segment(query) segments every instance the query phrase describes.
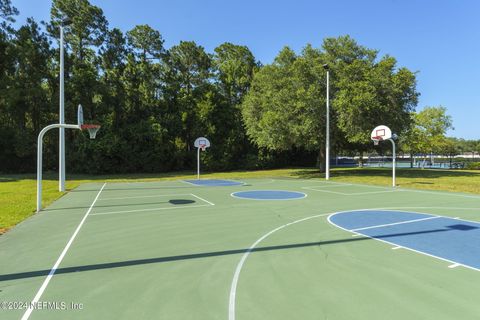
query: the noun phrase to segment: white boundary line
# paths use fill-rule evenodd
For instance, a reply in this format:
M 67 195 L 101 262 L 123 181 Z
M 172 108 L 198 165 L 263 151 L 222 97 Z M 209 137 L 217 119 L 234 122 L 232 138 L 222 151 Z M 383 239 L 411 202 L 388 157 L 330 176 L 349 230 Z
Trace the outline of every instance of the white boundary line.
M 424 193 L 438 195 L 443 195 L 456 196 L 465 198 L 469 198 L 480 199 L 480 195 L 458 193 L 454 192 L 450 192 L 430 190 L 424 190 L 407 188 L 397 187 L 396 188 L 397 191 L 402 191 L 411 192 Z M 276 180 L 283 181 L 308 182 L 312 183 L 331 184 L 337 184 L 348 185 L 368 187 L 375 188 L 387 189 L 391 189 L 393 187 L 364 184 L 348 182 L 343 182 L 331 181 L 327 182 L 319 180 L 319 181 L 306 180 L 302 179 L 301 180 L 291 179 L 278 179 Z
M 186 193 L 184 194 L 170 194 L 154 195 L 138 196 L 126 197 L 122 197 L 108 198 L 98 199 L 98 201 L 115 200 L 129 199 L 144 198 L 164 197 L 167 196 L 180 196 L 191 195 L 191 193 Z
M 187 184 L 191 186 L 197 187 L 201 187 L 201 185 L 197 185 L 189 182 L 185 180 L 178 180 L 179 182 L 183 182 L 181 183 Z
M 189 195 L 191 195 L 196 198 L 209 204 L 213 206 L 215 205 L 215 204 L 200 197 L 192 193 Z
M 340 212 L 361 211 L 375 210 L 394 211 L 398 211 L 404 209 L 443 209 L 439 207 L 379 207 L 381 208 L 363 209 L 344 210 Z M 406 212 L 423 214 L 426 215 L 437 216 L 437 215 L 429 213 L 414 211 L 406 211 Z M 480 224 L 480 221 L 471 220 L 463 218 L 460 218 L 460 220 Z M 444 216 L 438 215 L 439 216 L 445 218 L 456 219 L 457 217 Z M 464 208 L 467 210 L 480 210 L 480 209 L 474 208 Z M 452 207 L 448 209 L 450 209 L 455 210 L 459 208 L 456 208 Z
M 315 191 L 320 192 L 337 194 L 346 196 L 365 195 L 370 194 L 389 193 L 397 192 L 401 192 L 404 190 L 390 190 L 380 191 L 360 192 L 352 192 L 350 193 L 340 192 L 329 190 L 321 190 L 315 189 L 320 187 L 300 187 L 303 189 Z M 340 187 L 337 185 L 333 186 L 331 187 Z M 319 188 L 328 188 L 323 186 Z
M 40 299 L 52 278 L 76 237 L 99 197 L 102 191 L 106 185 L 106 183 L 104 183 L 90 206 L 88 210 L 79 224 L 68 242 L 44 281 L 34 298 L 29 305 L 28 309 L 26 310 L 21 319 L 22 320 L 27 320 L 30 316 L 33 311 L 33 307 Z
M 354 229 L 352 229 L 350 230 L 354 232 L 359 231 L 372 229 L 390 226 L 405 224 L 417 222 L 428 220 L 437 219 L 442 217 L 440 216 L 432 216 L 430 217 L 404 221 L 393 223 L 378 225 L 360 228 Z
M 229 298 L 228 316 L 228 320 L 235 320 L 236 292 L 241 271 L 248 257 L 255 247 L 261 242 L 274 233 L 291 225 L 312 219 L 324 216 L 328 216 L 327 220 L 332 225 L 345 231 L 354 233 L 352 236 L 358 236 L 365 237 L 393 245 L 393 250 L 404 249 L 444 261 L 452 263 L 451 268 L 454 268 L 458 266 L 462 266 L 476 271 L 480 271 L 480 269 L 468 266 L 452 261 L 409 248 L 397 245 L 381 239 L 373 238 L 363 234 L 348 230 L 333 223 L 330 220 L 333 215 L 354 211 L 368 211 L 375 210 L 396 211 L 401 210 L 401 207 L 396 207 L 396 210 L 391 210 L 384 208 L 355 209 L 351 210 L 347 210 L 331 213 L 320 214 L 304 218 L 285 224 L 270 231 L 254 242 L 243 255 L 236 267 L 232 281 Z M 417 212 L 412 212 L 422 214 L 430 215 L 432 214 Z M 469 221 L 472 222 L 480 223 L 477 221 Z M 411 209 L 415 207 L 407 207 Z M 461 219 L 466 221 L 470 220 Z M 424 206 L 419 208 L 425 208 Z M 443 217 L 442 215 L 437 217 Z M 448 216 L 443 218 L 449 218 Z
M 248 257 L 252 251 L 258 244 L 271 235 L 276 232 L 284 228 L 297 223 L 315 218 L 329 215 L 331 213 L 325 213 L 304 218 L 285 224 L 272 230 L 261 237 L 251 245 L 243 255 L 236 267 L 232 281 L 231 286 L 230 292 L 229 299 L 228 320 L 235 320 L 236 291 L 239 279 L 240 273 L 245 262 Z
M 480 211 L 480 207 L 478 208 L 473 208 L 449 207 L 429 207 L 427 206 L 423 207 L 419 207 L 414 206 L 410 207 L 386 207 L 382 209 L 435 209 L 454 210 L 476 210 Z M 378 208 L 381 209 L 383 208 Z
M 331 185 L 327 184 L 323 184 L 321 185 L 310 186 L 300 187 L 303 189 L 310 189 L 315 190 L 317 188 L 333 188 L 344 187 L 353 186 L 349 184 L 342 185 L 344 184 L 335 184 Z
M 256 185 L 261 185 L 270 184 L 276 182 L 276 180 L 274 179 L 267 178 L 259 179 L 251 178 L 249 179 L 244 179 L 244 181 L 247 186 L 247 184 Z
M 331 181 L 319 180 L 313 180 L 315 179 L 310 180 L 304 179 L 298 179 L 294 178 L 290 179 L 285 179 L 277 178 L 276 180 L 280 181 L 293 182 L 309 183 L 320 184 L 328 185 L 333 184 L 339 184 L 344 185 L 349 183 Z
M 345 231 L 355 233 L 368 238 L 382 242 L 386 243 L 393 246 L 398 247 L 414 252 L 434 258 L 440 260 L 448 262 L 452 264 L 458 264 L 458 266 L 462 266 L 471 270 L 480 271 L 480 269 L 459 263 L 455 261 L 444 258 L 437 256 L 421 251 L 407 247 L 401 246 L 395 243 L 374 237 L 369 236 L 355 231 L 344 228 L 332 222 L 331 219 L 334 215 L 345 213 L 347 212 L 362 211 L 379 210 L 377 209 L 363 209 L 359 210 L 353 210 L 337 212 L 330 215 L 327 219 L 329 223 Z M 431 215 L 437 217 L 453 219 L 454 218 L 441 216 Z M 398 211 L 396 210 L 385 210 L 388 211 Z M 418 212 L 412 212 L 415 213 L 420 213 Z M 463 221 L 468 221 L 467 219 Z M 427 214 L 430 215 L 432 214 Z M 475 222 L 478 223 L 480 222 Z
M 185 183 L 186 183 L 193 186 L 200 187 L 212 187 L 231 186 L 237 186 L 246 185 L 247 183 L 243 181 L 239 181 L 228 179 L 209 179 L 205 178 L 207 179 L 199 179 L 200 181 L 213 180 L 217 180 L 234 182 L 236 184 L 234 185 L 223 184 L 215 185 L 205 185 L 197 184 L 187 181 L 188 180 L 198 180 L 196 179 L 178 180 Z
M 409 192 L 422 193 L 438 195 L 444 195 L 461 197 L 465 198 L 469 198 L 480 199 L 480 195 L 472 195 L 460 193 L 452 192 L 438 191 L 426 190 L 414 189 L 408 188 L 396 187 L 396 190 L 401 191 Z M 347 183 L 351 185 L 353 185 L 362 186 L 376 188 L 390 189 L 391 187 L 365 184 L 355 183 Z M 335 182 L 337 183 L 348 184 L 346 183 L 339 182 Z
M 215 204 L 200 197 L 194 194 L 190 193 L 188 194 L 165 195 L 161 195 L 164 196 L 185 196 L 187 195 L 192 196 L 206 203 L 207 204 L 199 205 L 188 205 L 177 207 L 166 207 L 148 208 L 144 209 L 124 210 L 104 212 L 93 213 L 89 216 L 107 215 L 124 213 L 143 212 L 153 211 L 178 209 L 195 208 L 209 206 L 214 206 Z M 149 196 L 144 196 L 147 197 L 151 197 Z M 123 198 L 118 198 L 121 199 L 125 199 Z M 111 198 L 109 199 L 113 199 L 115 198 Z M 134 198 L 136 197 L 131 197 Z
M 189 205 L 178 207 L 168 207 L 154 208 L 142 209 L 130 210 L 118 211 L 106 212 L 94 213 L 89 216 L 92 216 L 106 215 L 119 214 L 125 213 L 142 212 L 154 211 L 167 210 L 181 209 L 192 208 L 196 208 L 201 207 L 212 206 L 209 204 L 206 204 L 202 205 Z
M 249 190 L 247 191 L 236 191 L 231 193 L 230 195 L 231 197 L 240 199 L 245 200 L 264 201 L 285 201 L 298 200 L 306 198 L 309 195 L 303 192 L 286 190 Z M 273 191 L 288 192 L 300 194 L 303 194 L 303 196 L 298 198 L 278 199 L 266 199 L 250 198 L 237 196 L 235 195 L 236 193 L 249 192 L 256 192 L 259 191 Z

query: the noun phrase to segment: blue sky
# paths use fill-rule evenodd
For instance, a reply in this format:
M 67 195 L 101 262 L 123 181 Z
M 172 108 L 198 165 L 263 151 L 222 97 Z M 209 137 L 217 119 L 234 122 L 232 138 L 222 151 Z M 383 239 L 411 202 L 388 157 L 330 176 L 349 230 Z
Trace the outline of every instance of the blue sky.
M 418 71 L 418 90 L 421 94 L 417 111 L 426 106 L 444 105 L 453 119 L 455 130 L 448 135 L 470 139 L 480 139 L 480 128 L 477 124 L 480 118 L 480 1 L 472 0 L 305 0 L 288 1 L 276 0 L 176 0 L 165 1 L 145 0 L 89 0 L 103 9 L 111 27 L 117 27 L 126 32 L 137 24 L 148 24 L 162 33 L 167 48 L 183 40 L 193 40 L 211 52 L 218 45 L 226 41 L 248 46 L 258 60 L 265 64 L 270 62 L 285 44 L 298 51 L 308 43 L 320 47 L 323 38 L 349 34 L 361 44 L 379 50 L 381 55 L 389 54 L 397 58 L 399 66 L 404 66 L 413 71 Z M 48 20 L 51 0 L 11 0 L 21 13 L 17 20 L 21 23 L 31 16 L 38 20 Z

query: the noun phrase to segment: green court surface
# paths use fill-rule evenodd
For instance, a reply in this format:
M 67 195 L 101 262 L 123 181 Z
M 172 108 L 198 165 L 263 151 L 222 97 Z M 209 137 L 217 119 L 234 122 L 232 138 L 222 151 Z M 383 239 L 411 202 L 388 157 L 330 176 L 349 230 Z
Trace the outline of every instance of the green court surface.
M 245 184 L 228 186 L 197 186 L 180 181 L 133 183 L 95 183 L 85 184 L 70 192 L 40 213 L 23 222 L 0 238 L 0 319 L 135 319 L 224 319 L 228 320 L 283 319 L 330 319 L 341 320 L 364 319 L 457 319 L 478 319 L 480 312 L 478 293 L 480 286 L 480 271 L 350 232 L 329 223 L 328 216 L 335 212 L 366 209 L 386 209 L 431 214 L 471 221 L 480 221 L 480 197 L 473 195 L 358 185 L 317 180 L 281 179 L 245 179 Z M 285 190 L 305 193 L 307 197 L 285 201 L 257 201 L 232 197 L 231 193 L 251 190 Z

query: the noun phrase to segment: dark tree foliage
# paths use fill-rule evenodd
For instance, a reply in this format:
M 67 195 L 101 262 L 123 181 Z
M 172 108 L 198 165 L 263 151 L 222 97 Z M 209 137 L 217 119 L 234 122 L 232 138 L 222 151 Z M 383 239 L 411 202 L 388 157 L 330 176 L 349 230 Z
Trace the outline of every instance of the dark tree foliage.
M 67 123 L 76 123 L 77 104 L 82 104 L 86 122 L 99 123 L 102 127 L 95 140 L 90 140 L 87 134 L 76 130 L 66 130 L 66 156 L 68 172 L 99 173 L 159 172 L 194 168 L 196 153 L 192 144 L 197 136 L 207 136 L 213 144 L 202 156 L 205 167 L 210 170 L 225 170 L 314 164 L 322 144 L 324 119 L 323 114 L 318 115 L 325 103 L 323 62 L 332 64 L 332 76 L 338 84 L 331 89 L 337 100 L 333 102 L 332 129 L 335 133 L 334 146 L 346 151 L 362 150 L 366 134 L 354 135 L 348 128 L 363 128 L 366 124 L 349 115 L 375 117 L 375 110 L 363 106 L 373 102 L 384 108 L 396 107 L 402 112 L 408 104 L 413 110 L 416 96 L 414 76 L 406 69 L 397 69 L 393 57 L 377 58 L 377 52 L 358 45 L 349 37 L 326 39 L 322 51 L 308 46 L 298 55 L 288 48 L 283 49 L 271 65 L 261 66 L 247 47 L 226 42 L 221 44 L 210 53 L 193 41 L 184 41 L 165 49 L 162 34 L 148 25 L 138 25 L 125 33 L 116 28 L 109 29 L 103 10 L 86 0 L 53 0 L 50 20 L 44 28 L 31 19 L 15 31 L 10 24 L 18 12 L 9 0 L 0 0 L 0 163 L 2 172 L 31 172 L 35 171 L 36 139 L 40 130 L 47 125 L 58 121 L 59 89 L 59 29 L 63 25 L 65 40 L 65 117 Z M 58 160 L 58 133 L 54 130 L 46 135 L 44 143 L 44 167 L 56 171 Z M 407 127 L 408 121 L 401 114 L 390 120 L 400 128 Z M 360 100 L 351 92 L 359 92 Z

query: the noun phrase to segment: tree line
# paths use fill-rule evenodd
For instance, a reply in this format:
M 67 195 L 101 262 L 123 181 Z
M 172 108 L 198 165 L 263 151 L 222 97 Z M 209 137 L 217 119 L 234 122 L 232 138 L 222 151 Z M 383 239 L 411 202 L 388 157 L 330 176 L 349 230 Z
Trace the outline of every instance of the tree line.
M 16 29 L 11 26 L 18 12 L 10 0 L 0 0 L 0 163 L 4 172 L 32 172 L 35 168 L 37 134 L 44 126 L 58 121 L 59 73 L 59 26 L 64 24 L 66 45 L 65 60 L 65 118 L 67 123 L 76 123 L 76 105 L 82 104 L 86 122 L 100 123 L 103 127 L 94 142 L 81 132 L 66 130 L 68 171 L 94 173 L 137 172 L 156 172 L 187 169 L 194 166 L 193 142 L 197 136 L 207 136 L 212 142 L 212 147 L 202 155 L 206 168 L 213 170 L 248 169 L 290 165 L 311 165 L 324 163 L 326 72 L 323 67 L 326 63 L 330 69 L 331 127 L 332 146 L 336 154 L 369 152 L 373 148 L 369 136 L 371 129 L 379 124 L 386 124 L 402 137 L 419 137 L 423 123 L 415 109 L 418 102 L 415 73 L 403 67 L 398 67 L 395 58 L 388 56 L 378 57 L 378 51 L 360 45 L 349 36 L 325 39 L 320 49 L 307 44 L 299 55 L 287 47 L 283 48 L 271 64 L 262 65 L 247 47 L 226 42 L 217 47 L 210 53 L 193 41 L 183 41 L 166 49 L 161 33 L 147 25 L 138 25 L 125 33 L 109 24 L 101 9 L 86 0 L 52 0 L 50 21 L 40 23 L 29 17 L 24 25 Z M 58 133 L 51 132 L 45 139 L 45 167 L 55 169 L 57 165 Z M 440 129 L 426 132 L 429 136 L 443 137 L 451 122 L 443 107 L 431 107 L 442 113 Z M 419 152 L 432 146 L 413 143 L 414 139 L 405 139 L 401 145 L 405 152 Z

